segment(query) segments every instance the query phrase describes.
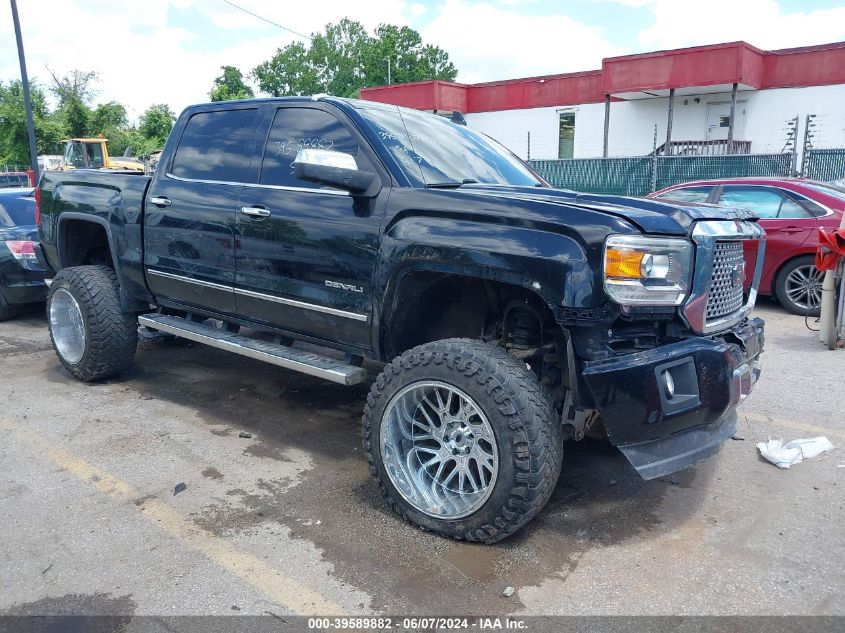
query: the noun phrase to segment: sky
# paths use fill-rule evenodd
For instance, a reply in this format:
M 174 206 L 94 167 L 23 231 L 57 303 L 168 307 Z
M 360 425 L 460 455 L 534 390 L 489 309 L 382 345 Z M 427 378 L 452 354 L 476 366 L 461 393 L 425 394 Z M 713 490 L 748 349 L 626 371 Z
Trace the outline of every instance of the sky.
M 420 32 L 424 41 L 444 47 L 459 70 L 458 81 L 469 83 L 599 68 L 604 57 L 728 41 L 744 40 L 764 50 L 845 41 L 845 0 L 375 0 L 307 0 L 231 0 L 238 5 L 298 33 L 309 34 L 345 17 L 357 20 L 372 32 L 380 22 L 411 26 Z M 96 102 L 116 100 L 125 104 L 133 121 L 152 103 L 167 103 L 176 113 L 189 104 L 208 101 L 208 93 L 223 64 L 234 65 L 246 73 L 273 54 L 276 49 L 303 38 L 239 10 L 222 0 L 18 0 L 29 75 L 44 86 L 50 78 L 47 68 L 60 75 L 74 69 L 97 71 L 100 80 Z M 0 81 L 20 78 L 9 2 L 0 0 Z

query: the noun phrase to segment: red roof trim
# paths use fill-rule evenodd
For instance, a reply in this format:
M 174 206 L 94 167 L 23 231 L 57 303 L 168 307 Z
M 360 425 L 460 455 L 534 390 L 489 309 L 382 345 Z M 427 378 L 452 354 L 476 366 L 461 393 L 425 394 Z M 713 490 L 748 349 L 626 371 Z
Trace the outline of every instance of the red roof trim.
M 739 83 L 759 89 L 845 84 L 845 41 L 802 47 L 765 51 L 742 41 L 708 45 L 605 58 L 601 70 L 595 70 L 509 79 L 473 84 L 464 84 L 437 80 L 364 88 L 360 92 L 360 98 L 428 110 L 459 110 L 465 113 L 571 105 L 602 102 L 607 94 Z

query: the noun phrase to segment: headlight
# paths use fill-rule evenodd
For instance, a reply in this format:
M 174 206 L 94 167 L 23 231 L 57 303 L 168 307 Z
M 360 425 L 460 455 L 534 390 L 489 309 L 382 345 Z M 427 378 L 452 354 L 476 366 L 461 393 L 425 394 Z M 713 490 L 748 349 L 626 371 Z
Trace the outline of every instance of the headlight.
M 612 300 L 623 305 L 680 305 L 688 294 L 692 260 L 692 244 L 684 239 L 619 235 L 612 235 L 606 239 L 604 258 L 604 288 Z

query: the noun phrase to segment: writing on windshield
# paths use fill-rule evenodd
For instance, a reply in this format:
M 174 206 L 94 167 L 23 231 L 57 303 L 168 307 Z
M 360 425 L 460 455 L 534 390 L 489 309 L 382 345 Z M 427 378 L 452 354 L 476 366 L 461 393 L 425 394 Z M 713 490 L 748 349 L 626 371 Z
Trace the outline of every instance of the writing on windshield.
M 464 126 L 458 125 L 440 116 L 395 107 L 375 106 L 363 106 L 361 113 L 412 182 L 420 186 L 468 182 L 525 186 L 536 186 L 540 182 L 526 165 L 507 150 L 490 139 Z

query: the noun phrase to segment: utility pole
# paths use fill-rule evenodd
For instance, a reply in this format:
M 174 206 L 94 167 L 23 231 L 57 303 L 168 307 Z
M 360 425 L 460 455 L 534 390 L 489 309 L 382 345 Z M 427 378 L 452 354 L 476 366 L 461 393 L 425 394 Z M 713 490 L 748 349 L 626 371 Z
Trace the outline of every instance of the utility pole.
M 31 166 L 34 173 L 35 184 L 37 185 L 39 176 L 34 128 L 29 84 L 27 72 L 21 32 L 16 0 L 10 0 L 19 58 L 27 126 Z
M 386 57 L 387 63 L 387 84 L 391 86 L 391 59 L 389 56 L 387 59 Z

